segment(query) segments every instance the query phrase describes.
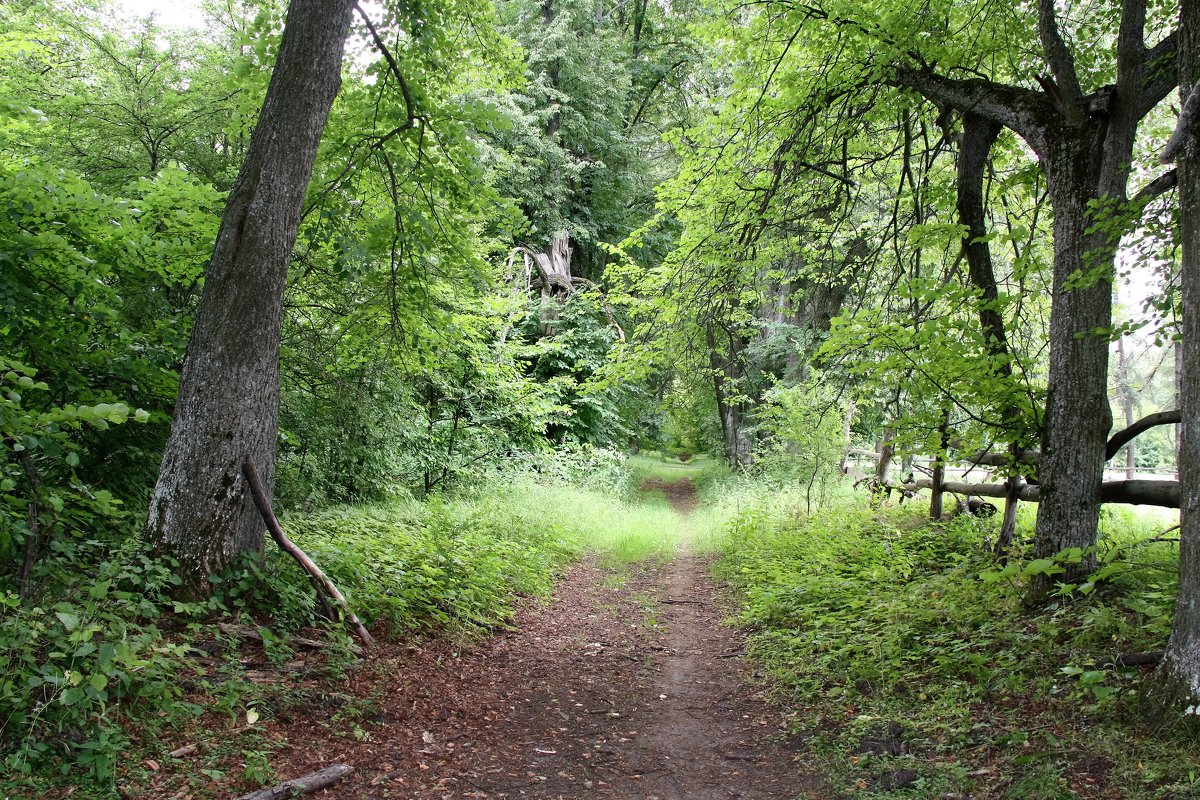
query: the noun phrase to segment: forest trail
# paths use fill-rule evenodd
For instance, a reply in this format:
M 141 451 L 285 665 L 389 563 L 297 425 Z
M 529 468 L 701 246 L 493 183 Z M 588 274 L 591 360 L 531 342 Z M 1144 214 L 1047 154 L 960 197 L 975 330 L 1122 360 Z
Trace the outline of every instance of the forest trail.
M 817 780 L 795 763 L 795 755 L 778 743 L 777 715 L 747 681 L 738 635 L 721 623 L 720 600 L 703 557 L 692 554 L 686 543 L 668 564 L 636 568 L 623 580 L 589 563 L 568 572 L 549 605 L 525 608 L 512 630 L 460 651 L 447 641 L 430 641 L 418 646 L 395 646 L 346 688 L 357 698 L 375 698 L 357 719 L 337 721 L 334 713 L 298 714 L 278 733 L 287 744 L 271 760 L 280 776 L 298 775 L 332 762 L 352 763 L 356 772 L 327 793 L 338 798 L 604 798 L 650 800 L 783 800 L 798 797 L 820 797 Z M 679 514 L 689 515 L 696 504 L 695 491 L 687 478 L 674 482 L 648 482 L 647 489 L 662 491 Z

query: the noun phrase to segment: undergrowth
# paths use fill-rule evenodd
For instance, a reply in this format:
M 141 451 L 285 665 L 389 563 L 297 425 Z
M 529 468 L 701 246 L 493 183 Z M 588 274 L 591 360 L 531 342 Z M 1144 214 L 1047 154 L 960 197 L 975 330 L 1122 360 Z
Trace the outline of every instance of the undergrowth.
M 275 689 L 245 680 L 238 642 L 215 630 L 216 623 L 237 619 L 254 622 L 268 661 L 280 666 L 291 657 L 288 637 L 303 628 L 315 628 L 347 659 L 350 642 L 343 626 L 323 620 L 310 583 L 294 562 L 268 542 L 265 559 L 250 558 L 214 579 L 211 599 L 185 604 L 170 597 L 177 581 L 170 563 L 152 558 L 133 535 L 122 546 L 96 547 L 84 566 L 78 549 L 63 557 L 66 581 L 39 597 L 22 601 L 12 592 L 0 596 L 0 797 L 34 797 L 83 788 L 78 796 L 113 798 L 147 759 L 164 759 L 164 729 L 187 729 L 198 714 L 216 709 L 244 721 Z M 468 638 L 509 623 L 522 599 L 548 596 L 559 573 L 589 551 L 611 568 L 669 556 L 678 540 L 678 518 L 663 504 L 637 502 L 633 479 L 614 455 L 591 451 L 560 461 L 508 469 L 467 493 L 420 502 L 401 498 L 377 505 L 332 507 L 318 512 L 284 515 L 283 528 L 331 577 L 375 634 L 397 638 L 430 632 Z M 189 701 L 200 691 L 204 706 Z
M 509 621 L 519 597 L 547 596 L 560 569 L 587 551 L 596 553 L 605 565 L 617 566 L 650 558 L 668 558 L 677 540 L 676 518 L 666 506 L 634 503 L 590 489 L 521 477 L 494 484 L 454 500 L 398 501 L 384 505 L 339 507 L 284 520 L 299 544 L 328 572 L 368 623 L 382 624 L 394 633 L 448 626 L 458 634 L 484 630 Z
M 735 587 L 753 658 L 764 665 L 794 731 L 812 757 L 825 767 L 838 790 L 872 797 L 1135 798 L 1200 798 L 1200 743 L 1183 731 L 1160 735 L 1139 715 L 1138 694 L 1149 672 L 1103 666 L 1118 654 L 1160 649 L 1168 636 L 1175 592 L 1176 544 L 1153 540 L 1166 525 L 1122 511 L 1107 511 L 1099 553 L 1103 581 L 1057 598 L 1052 606 L 1035 614 L 1022 606 L 1022 591 L 1031 570 L 1049 568 L 1016 552 L 1007 567 L 996 562 L 986 544 L 999 522 L 965 516 L 930 524 L 921 506 L 871 510 L 863 500 L 838 502 L 808 516 L 802 498 L 761 492 L 735 492 L 722 507 L 720 576 Z M 1023 542 L 1031 536 L 1032 512 L 1022 517 Z

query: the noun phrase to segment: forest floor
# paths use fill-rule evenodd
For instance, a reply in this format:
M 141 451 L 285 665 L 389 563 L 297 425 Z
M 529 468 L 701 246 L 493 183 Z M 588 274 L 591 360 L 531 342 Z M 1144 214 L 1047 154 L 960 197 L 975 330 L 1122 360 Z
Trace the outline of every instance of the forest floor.
M 417 644 L 386 644 L 344 682 L 324 681 L 294 693 L 295 701 L 267 709 L 255 732 L 260 746 L 268 746 L 271 772 L 278 779 L 296 777 L 334 763 L 352 764 L 354 772 L 321 795 L 347 800 L 373 798 L 635 798 L 640 800 L 827 797 L 784 740 L 777 713 L 751 681 L 738 634 L 722 623 L 721 600 L 704 557 L 693 554 L 685 541 L 676 557 L 667 563 L 635 565 L 617 573 L 586 562 L 567 572 L 549 604 L 528 604 L 511 629 L 470 645 L 433 638 Z M 676 482 L 648 481 L 647 490 L 662 491 L 679 514 L 690 515 L 697 499 L 687 478 Z M 145 796 L 204 796 L 202 787 L 177 783 L 164 769 Z

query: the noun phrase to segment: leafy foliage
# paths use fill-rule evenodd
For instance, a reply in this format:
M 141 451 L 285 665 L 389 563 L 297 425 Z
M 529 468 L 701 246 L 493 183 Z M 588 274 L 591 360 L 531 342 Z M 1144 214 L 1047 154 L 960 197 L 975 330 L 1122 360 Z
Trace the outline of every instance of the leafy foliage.
M 795 732 L 813 736 L 806 749 L 840 781 L 866 786 L 897 767 L 917 770 L 917 790 L 930 792 L 994 790 L 997 773 L 1004 776 L 1006 797 L 1030 797 L 1044 771 L 1070 781 L 1072 763 L 1098 757 L 1114 765 L 1108 775 L 1125 797 L 1175 796 L 1166 787 L 1190 780 L 1174 749 L 1195 744 L 1156 740 L 1134 724 L 1142 678 L 1136 670 L 1101 666 L 1120 652 L 1143 652 L 1161 646 L 1169 631 L 1176 553 L 1172 544 L 1155 543 L 1150 526 L 1127 514 L 1108 519 L 1097 583 L 1088 597 L 1065 595 L 1059 606 L 1030 617 L 1021 604 L 1021 591 L 1030 574 L 1053 565 L 1015 560 L 1000 568 L 980 544 L 981 526 L 994 525 L 966 515 L 944 524 L 928 524 L 902 508 L 877 513 L 838 503 L 811 515 L 803 512 L 803 497 L 795 491 L 785 495 L 745 494 L 725 513 L 718 573 L 736 587 L 742 609 L 738 620 L 751 631 L 751 652 L 766 666 Z M 901 720 L 908 755 L 860 756 L 854 748 L 889 720 Z

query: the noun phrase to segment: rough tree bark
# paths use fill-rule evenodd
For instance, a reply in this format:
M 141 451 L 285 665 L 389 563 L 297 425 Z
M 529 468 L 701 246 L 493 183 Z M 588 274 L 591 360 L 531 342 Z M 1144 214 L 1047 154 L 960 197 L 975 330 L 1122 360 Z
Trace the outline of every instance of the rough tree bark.
M 950 409 L 948 405 L 943 411 L 939 428 L 939 447 L 933 463 L 931 479 L 931 497 L 929 514 L 931 519 L 940 520 L 944 514 L 943 489 L 945 481 L 945 470 L 949 438 Z
M 1190 708 L 1194 716 L 1200 703 L 1200 135 L 1185 116 L 1179 126 L 1184 139 L 1179 158 L 1179 192 L 1181 233 L 1182 353 L 1179 376 L 1181 411 L 1178 469 L 1181 483 L 1180 585 L 1170 640 L 1157 673 L 1158 691 L 1168 720 L 1176 720 Z M 1183 0 L 1181 8 L 1180 45 L 1181 97 L 1190 97 L 1200 83 L 1200 0 Z
M 843 454 L 839 466 L 839 472 L 844 475 L 849 473 L 849 458 L 851 450 L 852 441 L 851 437 L 853 420 L 856 410 L 856 402 L 852 397 L 847 404 L 846 412 L 843 419 Z
M 292 0 L 264 105 L 239 176 L 228 198 L 189 342 L 172 428 L 150 505 L 146 535 L 159 551 L 179 559 L 183 594 L 203 597 L 210 589 L 207 578 L 239 554 L 262 548 L 264 525 L 247 490 L 241 464 L 248 456 L 260 466 L 264 485 L 272 492 L 278 427 L 280 331 L 285 282 L 303 200 L 328 112 L 338 91 L 344 45 L 354 5 L 353 0 Z

